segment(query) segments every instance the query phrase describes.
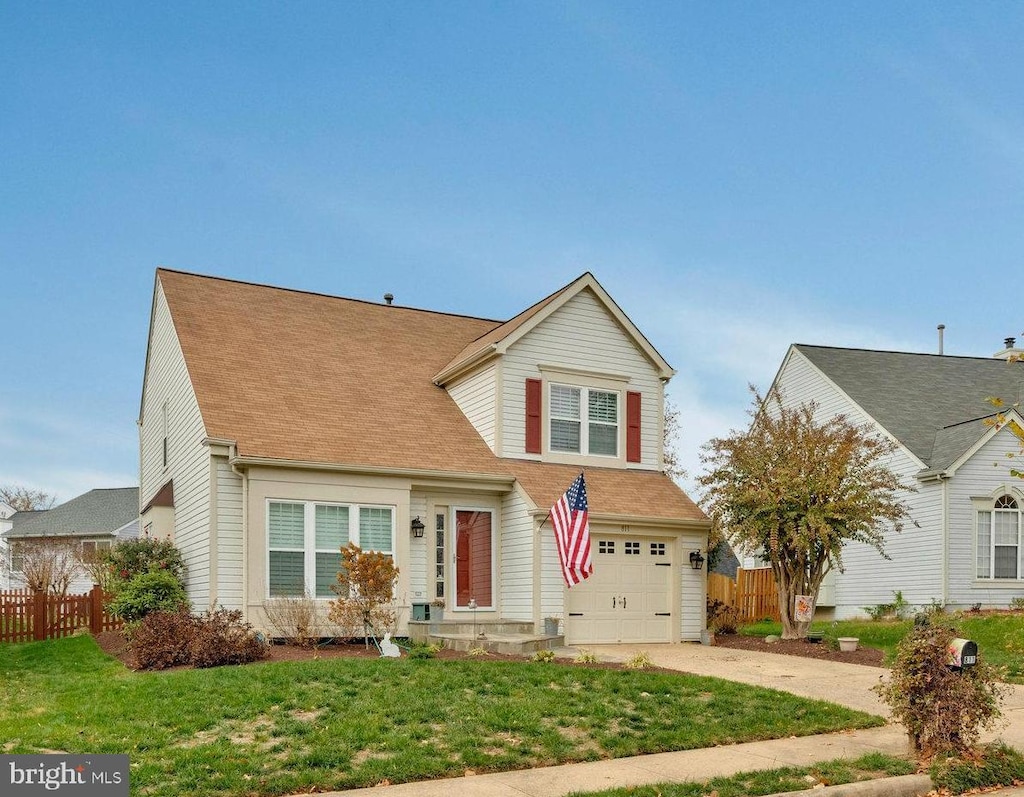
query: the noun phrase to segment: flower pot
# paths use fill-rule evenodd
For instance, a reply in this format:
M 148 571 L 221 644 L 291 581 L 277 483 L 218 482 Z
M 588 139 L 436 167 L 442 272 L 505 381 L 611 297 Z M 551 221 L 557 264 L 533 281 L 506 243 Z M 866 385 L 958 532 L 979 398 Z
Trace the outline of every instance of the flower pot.
M 838 638 L 839 648 L 841 652 L 852 652 L 858 650 L 859 638 L 847 637 Z
M 444 615 L 444 607 L 430 606 L 430 610 L 429 619 L 433 622 L 439 622 L 443 621 Z
M 559 618 L 544 618 L 544 634 L 550 636 L 557 636 L 559 632 Z

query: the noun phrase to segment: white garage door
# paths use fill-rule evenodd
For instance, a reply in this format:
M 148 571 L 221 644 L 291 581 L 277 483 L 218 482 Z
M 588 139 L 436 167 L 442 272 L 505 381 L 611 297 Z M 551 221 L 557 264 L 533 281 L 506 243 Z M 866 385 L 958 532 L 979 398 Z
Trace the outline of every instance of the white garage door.
M 593 574 L 588 579 L 568 590 L 567 607 L 566 640 L 568 644 L 635 642 L 672 642 L 672 628 L 678 617 L 678 609 L 672 606 L 673 586 L 672 582 L 674 541 L 639 537 L 607 537 L 595 535 L 592 539 Z

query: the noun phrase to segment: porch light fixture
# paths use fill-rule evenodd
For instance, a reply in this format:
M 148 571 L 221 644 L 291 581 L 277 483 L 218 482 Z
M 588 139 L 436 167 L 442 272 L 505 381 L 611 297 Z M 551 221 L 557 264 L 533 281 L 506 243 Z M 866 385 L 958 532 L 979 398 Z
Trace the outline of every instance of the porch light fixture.
M 412 533 L 415 538 L 421 538 L 424 536 L 425 524 L 420 519 L 418 515 L 411 522 L 411 529 Z
M 691 566 L 694 570 L 701 570 L 705 562 L 705 558 L 698 549 L 697 551 L 691 551 L 689 555 L 689 559 Z

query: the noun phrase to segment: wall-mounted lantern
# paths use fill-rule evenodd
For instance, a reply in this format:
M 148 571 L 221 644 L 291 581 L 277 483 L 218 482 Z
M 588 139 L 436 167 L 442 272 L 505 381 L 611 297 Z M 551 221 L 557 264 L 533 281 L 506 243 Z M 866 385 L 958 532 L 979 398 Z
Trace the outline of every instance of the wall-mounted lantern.
M 689 561 L 693 570 L 702 570 L 705 560 L 705 558 L 698 549 L 697 551 L 691 551 L 689 555 Z
M 420 519 L 418 515 L 411 522 L 411 530 L 414 538 L 421 538 L 424 536 L 425 524 Z

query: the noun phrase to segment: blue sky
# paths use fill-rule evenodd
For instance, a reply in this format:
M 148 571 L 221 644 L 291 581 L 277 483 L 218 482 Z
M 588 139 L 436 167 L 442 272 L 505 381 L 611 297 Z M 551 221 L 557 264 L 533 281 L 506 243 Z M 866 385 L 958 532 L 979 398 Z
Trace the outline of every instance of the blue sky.
M 0 360 L 0 481 L 49 490 L 63 501 L 93 487 L 137 484 L 137 418 L 154 270 L 157 265 L 376 301 L 389 290 L 400 304 L 505 319 L 589 269 L 678 371 L 669 392 L 682 411 L 681 459 L 695 471 L 699 444 L 745 422 L 748 382 L 766 388 L 791 342 L 935 352 L 937 323 L 946 324 L 946 353 L 988 356 L 1024 328 L 1019 279 L 1024 223 L 1024 5 L 991 3 L 564 3 L 0 3 L 0 256 L 3 356 Z

